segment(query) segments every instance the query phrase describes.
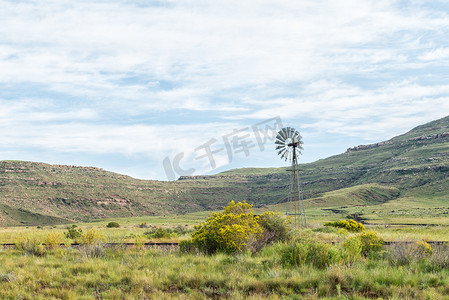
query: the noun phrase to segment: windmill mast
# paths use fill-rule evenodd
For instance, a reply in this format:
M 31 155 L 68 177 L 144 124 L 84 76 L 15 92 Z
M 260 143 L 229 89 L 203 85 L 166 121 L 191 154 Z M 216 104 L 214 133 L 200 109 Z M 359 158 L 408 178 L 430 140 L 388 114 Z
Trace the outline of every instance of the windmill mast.
M 291 172 L 291 178 L 289 198 L 288 199 L 286 215 L 289 215 L 293 217 L 293 223 L 295 227 L 299 226 L 304 227 L 306 226 L 305 212 L 304 210 L 303 199 L 300 187 L 300 183 L 299 168 L 296 150 L 296 147 L 299 145 L 296 143 L 292 143 L 290 144 L 293 148 L 292 155 L 292 162 L 291 169 L 287 170 Z

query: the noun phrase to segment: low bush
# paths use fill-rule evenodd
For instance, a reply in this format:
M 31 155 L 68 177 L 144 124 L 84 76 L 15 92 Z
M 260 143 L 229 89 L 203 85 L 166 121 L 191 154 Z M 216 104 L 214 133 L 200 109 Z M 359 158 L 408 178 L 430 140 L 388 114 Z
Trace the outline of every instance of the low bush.
M 387 258 L 388 256 L 389 261 L 395 265 L 407 265 L 414 261 L 417 261 L 429 258 L 432 262 L 432 256 L 433 251 L 431 245 L 424 241 L 418 241 L 414 243 L 408 243 L 404 242 L 402 243 L 398 243 L 388 249 Z M 443 258 L 447 257 L 449 260 L 449 256 L 444 253 L 440 252 L 436 253 L 435 257 Z
M 446 242 L 445 244 L 436 246 L 433 247 L 429 259 L 430 262 L 435 269 L 445 269 L 449 268 L 449 246 Z
M 104 245 L 98 243 L 96 244 L 88 244 L 82 245 L 79 249 L 80 255 L 86 258 L 97 258 L 102 257 L 106 255 L 106 251 Z
M 120 227 L 119 223 L 115 222 L 110 222 L 105 226 L 108 228 L 118 228 Z
M 352 236 L 346 239 L 342 245 L 341 252 L 341 257 L 343 261 L 349 264 L 351 264 L 356 261 L 361 257 L 363 245 L 361 240 L 359 236 L 355 235 Z
M 371 230 L 362 233 L 358 235 L 358 239 L 359 237 L 362 245 L 361 248 L 361 252 L 365 257 L 378 254 L 381 251 L 384 244 L 384 240 L 375 232 Z
M 100 243 L 101 241 L 101 235 L 98 231 L 93 228 L 91 228 L 84 233 L 82 234 L 81 239 L 82 243 L 83 243 L 87 245 L 96 245 Z
M 422 258 L 430 256 L 432 253 L 432 248 L 430 244 L 423 240 L 422 240 L 414 243 L 413 246 L 414 251 L 416 254 L 416 256 Z
M 308 244 L 303 241 L 297 242 L 285 244 L 279 247 L 280 257 L 280 261 L 283 266 L 300 266 L 305 264 L 307 260 L 308 254 Z
M 313 232 L 332 233 L 338 233 L 339 228 L 333 227 L 334 226 L 325 225 L 325 227 L 321 227 L 312 229 Z M 346 231 L 345 231 L 346 233 L 348 232 Z
M 337 248 L 328 244 L 321 242 L 313 242 L 308 244 L 308 254 L 307 258 L 310 263 L 314 266 L 320 269 L 323 269 L 328 266 L 338 261 L 340 257 L 340 254 Z
M 69 227 L 68 227 L 66 232 L 64 234 L 67 239 L 71 239 L 75 240 L 81 238 L 83 232 L 81 228 L 77 228 L 77 225 L 73 225 Z
M 142 228 L 149 228 L 151 225 L 146 222 L 142 222 L 144 223 L 140 223 L 137 227 Z
M 57 232 L 52 232 L 48 233 L 45 239 L 45 246 L 49 249 L 53 249 L 58 247 L 62 244 L 64 243 L 64 237 L 61 233 Z
M 306 264 L 311 264 L 317 268 L 322 269 L 334 263 L 338 262 L 341 256 L 337 248 L 322 242 L 314 240 L 304 240 L 286 244 L 279 247 L 280 259 L 281 264 L 285 266 L 300 266 Z
M 181 240 L 179 243 L 179 251 L 182 253 L 195 253 L 197 250 L 192 240 Z
M 159 239 L 164 238 L 168 238 L 177 237 L 177 234 L 172 231 L 171 229 L 167 228 L 162 228 L 158 227 L 151 230 L 145 232 L 144 235 L 145 235 L 149 238 Z
M 351 220 L 343 220 L 332 222 L 328 222 L 323 225 L 326 226 L 330 226 L 332 227 L 343 228 L 349 231 L 354 232 L 361 232 L 365 231 L 365 228 L 363 224 L 350 219 Z
M 41 241 L 39 241 L 35 238 L 25 238 L 15 243 L 15 249 L 19 251 L 24 255 L 29 254 L 27 255 L 43 256 L 45 253 L 45 249 Z
M 248 248 L 248 244 L 252 241 L 262 236 L 263 230 L 260 225 L 258 216 L 254 216 L 251 205 L 245 202 L 237 202 L 231 201 L 223 212 L 213 214 L 207 218 L 205 222 L 195 226 L 195 231 L 192 235 L 192 242 L 202 253 L 210 254 L 218 252 L 235 253 L 245 252 Z
M 193 232 L 193 230 L 188 228 L 187 225 L 183 226 L 181 225 L 179 225 L 172 229 L 172 232 L 177 234 L 179 236 L 187 234 Z
M 290 240 L 292 236 L 291 218 L 282 216 L 279 212 L 274 212 L 270 211 L 266 212 L 259 216 L 258 222 L 261 227 L 263 231 L 261 235 L 251 241 L 248 245 L 252 252 L 258 252 L 264 247 L 268 245 L 272 244 L 276 242 L 284 242 Z

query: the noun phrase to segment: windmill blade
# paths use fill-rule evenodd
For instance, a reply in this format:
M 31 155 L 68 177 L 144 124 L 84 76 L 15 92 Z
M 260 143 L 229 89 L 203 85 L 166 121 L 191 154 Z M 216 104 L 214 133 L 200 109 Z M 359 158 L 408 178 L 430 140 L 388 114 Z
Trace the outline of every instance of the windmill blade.
M 301 145 L 303 144 L 302 137 L 298 131 L 295 131 L 295 136 L 296 142 L 299 144 L 297 145 Z
M 277 135 L 276 137 L 276 141 L 277 140 L 284 142 L 285 142 L 285 140 L 281 135 Z
M 296 130 L 294 128 L 290 128 L 289 137 L 292 138 L 293 138 L 293 137 L 295 134 Z
M 285 145 L 285 140 L 280 140 L 276 139 L 275 142 L 275 144 L 282 145 L 280 144 Z
M 285 142 L 283 141 L 276 140 L 275 142 L 276 143 L 274 144 L 281 145 L 285 146 Z
M 285 131 L 286 138 L 291 138 L 290 134 L 290 130 L 291 128 L 290 127 L 286 127 L 285 129 L 284 127 L 284 133 Z
M 284 131 L 286 138 L 290 138 L 289 133 L 289 128 L 291 127 L 286 127 L 288 128 L 284 128 Z
M 294 133 L 294 137 L 298 143 L 300 141 L 302 137 L 301 136 L 299 133 L 300 132 L 295 131 Z
M 281 159 L 283 159 L 288 152 L 286 151 L 281 155 Z
M 278 130 L 278 133 L 276 137 L 277 138 L 283 140 L 285 139 L 283 135 L 282 128 L 279 132 Z
M 275 150 L 278 150 L 282 148 L 286 148 L 285 147 L 284 145 L 281 145 L 277 146 Z
M 280 133 L 276 136 L 276 139 L 281 141 L 285 141 L 285 137 L 284 139 Z
M 279 135 L 281 135 L 285 141 L 287 139 L 286 130 L 286 128 L 282 128 L 279 132 Z
M 286 134 L 287 138 L 291 138 L 290 132 L 292 131 L 290 129 L 292 128 L 288 127 L 286 129 Z
M 287 150 L 284 148 L 278 150 L 278 155 L 279 155 L 285 151 Z

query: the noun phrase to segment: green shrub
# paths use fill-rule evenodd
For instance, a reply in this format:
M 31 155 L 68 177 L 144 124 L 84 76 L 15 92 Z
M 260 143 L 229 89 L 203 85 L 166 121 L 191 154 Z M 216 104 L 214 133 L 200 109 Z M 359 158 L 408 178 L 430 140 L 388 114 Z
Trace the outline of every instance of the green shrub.
M 310 263 L 316 267 L 322 269 L 332 264 L 337 262 L 339 257 L 339 251 L 334 247 L 322 242 L 313 242 L 308 245 L 308 254 L 307 258 Z
M 351 264 L 352 263 L 361 257 L 362 251 L 362 242 L 359 236 L 355 235 L 356 236 L 352 236 L 345 240 L 345 241 L 342 245 L 341 251 L 341 255 L 344 262 Z
M 187 234 L 193 232 L 193 230 L 188 228 L 186 224 L 186 226 L 179 225 L 172 229 L 173 234 L 174 233 L 175 233 L 179 236 Z
M 140 224 L 137 226 L 140 228 L 148 228 L 152 225 L 150 225 L 146 222 L 144 222 Z
M 77 228 L 77 225 L 72 225 L 72 226 L 67 228 L 67 230 L 64 234 L 67 239 L 78 239 L 82 237 L 83 232 L 81 228 Z
M 179 243 L 179 249 L 181 253 L 192 253 L 196 252 L 196 248 L 192 240 L 181 240 Z
M 314 240 L 306 241 L 305 240 L 292 243 L 285 244 L 279 248 L 280 254 L 280 261 L 283 266 L 298 266 L 306 264 L 310 264 L 318 268 L 322 269 L 338 261 L 340 257 L 339 251 L 334 247 L 322 242 Z
M 364 225 L 355 221 L 351 219 L 349 220 L 343 220 L 332 222 L 328 222 L 323 225 L 326 226 L 330 226 L 339 228 L 343 228 L 349 231 L 354 232 L 361 232 L 365 231 L 365 229 Z
M 438 260 L 445 261 L 447 255 L 443 253 L 439 252 L 432 256 L 433 250 L 431 246 L 427 242 L 423 241 L 418 241 L 414 243 L 410 243 L 404 242 L 395 244 L 395 245 L 388 248 L 387 257 L 392 264 L 399 265 L 408 265 L 413 261 L 417 261 L 431 257 L 430 260 L 432 264 Z
M 119 223 L 115 222 L 110 222 L 105 226 L 108 228 L 118 228 L 120 227 Z
M 171 230 L 172 229 L 164 228 L 159 228 L 159 227 L 145 232 L 144 235 L 145 235 L 149 238 L 159 239 L 164 238 L 170 238 L 175 237 L 178 235 Z
M 223 212 L 215 213 L 208 217 L 205 222 L 195 226 L 195 231 L 192 235 L 192 242 L 199 250 L 205 253 L 210 254 L 217 252 L 236 253 L 246 251 L 248 244 L 262 235 L 263 230 L 258 222 L 260 218 L 253 215 L 252 206 L 245 202 L 237 202 L 231 201 Z
M 106 251 L 103 244 L 97 243 L 88 244 L 86 243 L 79 248 L 79 252 L 83 257 L 90 258 L 94 258 L 103 257 L 106 255 Z
M 262 229 L 263 230 L 262 235 L 258 236 L 257 238 L 252 240 L 249 246 L 252 252 L 257 252 L 266 246 L 272 244 L 276 242 L 284 242 L 290 240 L 292 237 L 291 218 L 282 216 L 278 211 L 274 212 L 270 211 L 266 212 L 259 216 L 258 222 Z
M 444 269 L 449 268 L 449 245 L 446 243 L 442 245 L 435 246 L 432 248 L 432 252 L 429 258 L 429 260 L 432 265 L 435 269 Z
M 21 252 L 25 255 L 26 254 L 38 256 L 42 256 L 45 254 L 45 250 L 43 245 L 41 241 L 39 241 L 35 238 L 25 238 L 15 243 L 15 249 Z
M 338 233 L 339 228 L 333 227 L 334 226 L 324 225 L 327 227 L 321 227 L 312 229 L 313 232 L 332 233 Z M 345 231 L 346 233 L 348 232 L 346 231 Z
M 89 245 L 95 245 L 100 244 L 101 240 L 101 234 L 93 228 L 91 228 L 83 234 L 82 233 L 81 239 L 84 244 Z
M 47 248 L 52 249 L 59 247 L 63 242 L 64 244 L 64 239 L 63 235 L 59 232 L 52 232 L 48 233 L 45 239 L 45 244 Z
M 298 242 L 290 243 L 282 245 L 279 249 L 280 255 L 280 261 L 282 265 L 287 266 L 300 266 L 305 264 L 307 260 L 308 252 L 308 248 L 307 243 L 302 241 Z
M 384 240 L 380 237 L 379 237 L 377 233 L 371 230 L 362 233 L 358 235 L 362 244 L 362 247 L 361 252 L 365 257 L 376 254 L 381 250 L 384 244 Z

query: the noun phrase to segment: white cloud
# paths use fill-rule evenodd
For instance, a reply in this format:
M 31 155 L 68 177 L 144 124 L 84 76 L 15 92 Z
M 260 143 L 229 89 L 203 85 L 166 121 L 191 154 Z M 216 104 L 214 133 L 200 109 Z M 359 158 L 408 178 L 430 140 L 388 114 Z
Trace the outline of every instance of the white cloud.
M 425 61 L 438 61 L 445 60 L 449 58 L 449 48 L 439 48 L 429 51 L 428 51 L 422 54 L 419 58 Z

